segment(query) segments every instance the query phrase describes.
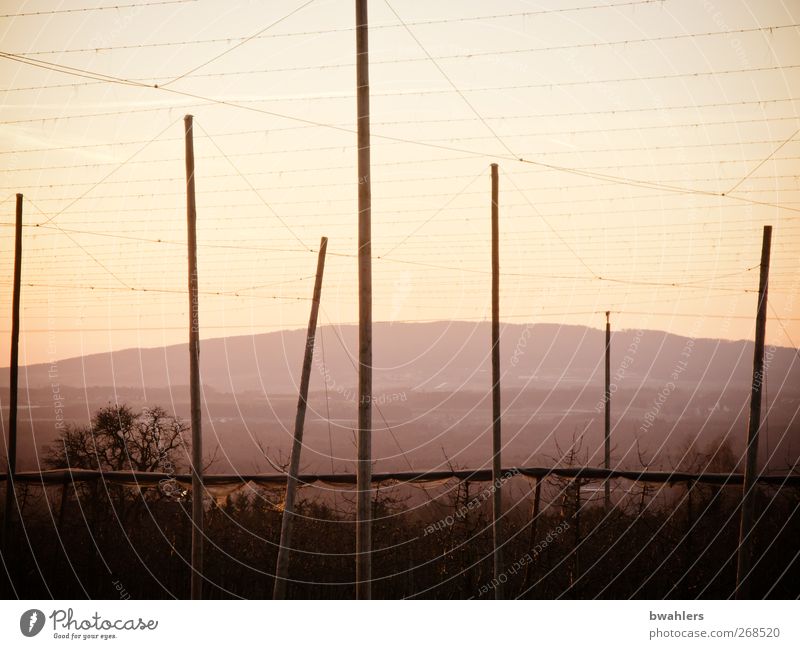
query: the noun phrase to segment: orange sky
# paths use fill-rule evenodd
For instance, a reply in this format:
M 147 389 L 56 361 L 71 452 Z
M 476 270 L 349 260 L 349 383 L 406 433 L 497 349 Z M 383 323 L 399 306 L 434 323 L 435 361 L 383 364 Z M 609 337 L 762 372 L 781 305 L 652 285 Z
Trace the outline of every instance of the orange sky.
M 374 312 L 376 320 L 485 319 L 489 309 L 489 164 L 500 163 L 502 319 L 513 322 L 557 322 L 603 326 L 605 310 L 612 310 L 615 328 L 647 327 L 700 336 L 752 339 L 762 225 L 774 225 L 768 342 L 784 345 L 800 342 L 800 137 L 800 45 L 797 3 L 677 0 L 616 2 L 450 2 L 428 3 L 394 0 L 371 3 Z M 2 281 L 0 311 L 10 312 L 15 192 L 25 194 L 21 362 L 28 363 L 134 346 L 154 346 L 187 340 L 183 114 L 195 114 L 202 337 L 237 335 L 306 326 L 319 237 L 330 237 L 320 323 L 356 321 L 356 176 L 353 6 L 343 1 L 277 3 L 182 1 L 114 10 L 62 11 L 103 5 L 92 0 L 74 5 L 27 1 L 0 19 L 3 52 L 161 87 L 95 81 L 0 58 L 4 89 L 0 116 Z M 0 342 L 0 359 L 8 358 L 8 318 Z

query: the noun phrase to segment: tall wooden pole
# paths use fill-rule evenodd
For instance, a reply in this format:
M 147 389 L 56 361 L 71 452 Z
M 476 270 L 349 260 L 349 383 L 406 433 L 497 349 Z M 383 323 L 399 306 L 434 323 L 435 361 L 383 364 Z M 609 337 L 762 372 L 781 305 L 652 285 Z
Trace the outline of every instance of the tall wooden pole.
M 315 283 L 314 287 L 301 375 L 300 390 L 296 415 L 294 438 L 291 453 L 284 505 L 273 595 L 273 599 L 285 599 L 287 587 L 289 558 L 289 550 L 291 546 L 294 521 L 295 497 L 297 487 L 305 417 L 312 364 L 325 258 L 328 239 L 322 236 L 318 257 Z
M 371 472 L 372 392 L 372 284 L 371 261 L 371 195 L 368 27 L 367 0 L 356 0 L 357 94 L 358 188 L 358 244 L 359 324 L 359 386 L 357 460 L 356 581 L 356 599 L 371 599 L 371 563 L 372 541 L 371 535 L 372 499 Z
M 499 185 L 497 164 L 491 164 L 491 190 L 492 282 L 492 326 L 491 330 L 492 344 L 492 399 L 493 421 L 492 448 L 493 508 L 493 548 L 494 576 L 496 580 L 495 599 L 503 599 L 505 589 L 499 579 L 502 572 L 502 539 L 501 526 L 502 522 L 501 465 L 501 411 L 499 309 L 499 214 L 498 199 Z
M 606 311 L 605 359 L 605 424 L 604 447 L 604 468 L 610 470 L 611 438 L 610 409 L 611 398 L 610 385 L 610 357 L 611 343 L 610 312 Z M 604 504 L 606 513 L 610 512 L 610 482 L 607 478 L 604 483 Z
M 9 400 L 9 419 L 7 457 L 7 473 L 4 517 L 2 535 L 2 549 L 7 568 L 10 572 L 9 550 L 13 542 L 11 536 L 13 518 L 16 507 L 15 484 L 17 445 L 18 368 L 20 321 L 20 301 L 21 279 L 23 195 L 19 193 L 16 196 L 15 247 L 13 286 L 10 355 Z
M 737 554 L 737 564 L 736 599 L 748 599 L 750 595 L 750 581 L 749 576 L 752 558 L 752 533 L 755 503 L 758 446 L 761 417 L 762 388 L 764 381 L 764 355 L 768 283 L 772 230 L 771 226 L 764 226 L 763 231 L 754 352 L 750 410 L 741 510 L 739 544 Z
M 203 587 L 203 543 L 204 539 L 203 522 L 203 486 L 201 404 L 199 361 L 200 346 L 199 339 L 199 293 L 197 263 L 195 181 L 193 138 L 193 117 L 187 114 L 184 119 L 185 123 L 185 150 L 187 194 L 188 266 L 188 280 L 190 315 L 189 352 L 190 356 L 190 414 L 192 441 L 192 500 L 191 599 L 201 599 Z

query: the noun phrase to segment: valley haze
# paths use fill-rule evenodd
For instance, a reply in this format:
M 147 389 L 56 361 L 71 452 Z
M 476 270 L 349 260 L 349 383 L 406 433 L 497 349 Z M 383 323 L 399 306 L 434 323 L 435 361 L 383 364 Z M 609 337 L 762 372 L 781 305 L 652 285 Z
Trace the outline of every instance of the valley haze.
M 468 468 L 486 467 L 491 454 L 490 325 L 486 322 L 376 323 L 374 325 L 374 470 L 437 469 L 452 465 Z M 726 443 L 740 456 L 746 434 L 753 352 L 752 342 L 692 338 L 654 330 L 625 330 L 612 333 L 611 365 L 613 464 L 623 468 L 640 467 L 640 456 L 646 458 L 651 468 L 678 468 L 687 449 L 704 450 Z M 563 460 L 561 454 L 575 442 L 580 448 L 579 458 L 588 465 L 602 465 L 604 331 L 578 326 L 551 324 L 503 324 L 501 336 L 504 465 L 550 465 Z M 209 456 L 217 448 L 217 458 L 210 472 L 274 472 L 265 456 L 287 459 L 292 436 L 305 331 L 298 329 L 263 334 L 206 339 L 201 342 L 204 447 Z M 110 403 L 126 403 L 135 408 L 158 405 L 188 420 L 188 357 L 187 344 L 155 348 L 126 349 L 22 367 L 20 374 L 20 470 L 37 470 L 43 450 L 66 424 L 87 425 L 94 410 Z M 308 472 L 355 472 L 357 326 L 320 326 L 316 340 L 301 468 Z M 761 439 L 760 459 L 773 470 L 785 469 L 795 463 L 800 446 L 800 366 L 795 349 L 767 346 L 767 396 L 763 410 L 769 422 Z M 0 371 L 0 387 L 7 387 L 8 371 Z

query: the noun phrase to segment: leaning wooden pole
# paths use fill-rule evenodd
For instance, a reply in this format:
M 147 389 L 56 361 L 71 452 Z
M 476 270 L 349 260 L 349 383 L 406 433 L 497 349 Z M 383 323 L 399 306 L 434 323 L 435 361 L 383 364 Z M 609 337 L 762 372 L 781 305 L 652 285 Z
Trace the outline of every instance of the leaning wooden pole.
M 491 352 L 492 366 L 492 400 L 493 422 L 492 447 L 493 511 L 493 551 L 494 577 L 496 581 L 495 599 L 503 599 L 504 589 L 500 579 L 503 570 L 502 555 L 502 539 L 501 526 L 502 522 L 501 463 L 501 406 L 500 361 L 499 298 L 499 216 L 498 197 L 499 191 L 498 164 L 491 164 L 491 226 L 492 300 Z
M 368 35 L 368 21 L 367 0 L 356 0 L 357 98 L 358 188 L 358 276 L 359 298 L 359 385 L 357 463 L 356 574 L 356 599 L 371 599 L 371 554 L 372 550 L 371 519 L 372 487 L 371 483 L 372 383 L 372 303 L 370 134 Z
M 16 207 L 14 265 L 10 352 L 8 443 L 7 448 L 7 474 L 5 500 L 5 509 L 2 534 L 2 548 L 3 556 L 10 579 L 11 564 L 9 554 L 9 550 L 13 542 L 11 536 L 14 513 L 16 508 L 15 485 L 17 447 L 18 373 L 20 319 L 20 301 L 21 279 L 23 195 L 18 193 L 16 197 Z
M 294 436 L 286 487 L 285 501 L 282 517 L 282 521 L 273 594 L 273 599 L 285 599 L 288 580 L 289 552 L 291 547 L 294 522 L 295 498 L 298 481 L 299 469 L 307 401 L 313 357 L 326 251 L 328 239 L 322 236 L 318 256 L 317 267 L 301 375 L 300 388 L 296 415 Z
M 610 470 L 611 438 L 610 408 L 611 404 L 610 379 L 610 361 L 611 343 L 610 312 L 606 311 L 605 355 L 605 393 L 604 397 L 605 403 L 604 466 L 605 469 Z M 604 506 L 607 514 L 610 510 L 610 479 L 604 480 Z
M 185 125 L 185 151 L 187 194 L 188 266 L 189 314 L 190 323 L 189 338 L 190 372 L 190 415 L 192 446 L 192 532 L 191 555 L 191 599 L 201 599 L 203 587 L 203 553 L 204 531 L 202 444 L 200 376 L 199 367 L 199 292 L 197 262 L 195 180 L 193 137 L 193 117 L 187 114 L 184 119 Z
M 755 505 L 758 445 L 761 422 L 762 389 L 764 380 L 764 356 L 768 285 L 772 230 L 771 226 L 764 226 L 763 231 L 754 352 L 750 410 L 740 520 L 740 531 L 737 555 L 737 574 L 735 595 L 737 599 L 750 599 L 750 574 L 752 558 L 752 533 Z

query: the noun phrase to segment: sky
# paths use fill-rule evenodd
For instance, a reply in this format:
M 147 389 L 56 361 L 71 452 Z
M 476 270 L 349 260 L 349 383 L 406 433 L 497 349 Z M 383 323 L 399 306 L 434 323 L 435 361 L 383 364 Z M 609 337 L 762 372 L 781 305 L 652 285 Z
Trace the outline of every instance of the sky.
M 753 339 L 762 226 L 773 225 L 767 343 L 795 347 L 800 339 L 800 33 L 800 3 L 785 1 L 694 0 L 431 2 L 370 1 L 374 315 L 375 321 L 484 320 L 490 316 L 490 164 L 500 168 L 501 319 L 508 322 L 552 322 L 602 327 L 608 310 L 615 329 L 650 328 L 698 337 Z M 349 323 L 357 321 L 357 204 L 354 6 L 342 0 L 276 2 L 179 0 L 120 5 L 87 1 L 0 3 L 2 98 L 0 105 L 0 311 L 10 314 L 15 193 L 24 194 L 21 364 L 125 348 L 186 342 L 188 323 L 183 116 L 194 115 L 201 338 L 252 334 L 306 326 L 320 236 L 329 237 L 320 323 Z M 0 358 L 8 358 L 10 317 L 4 316 Z

